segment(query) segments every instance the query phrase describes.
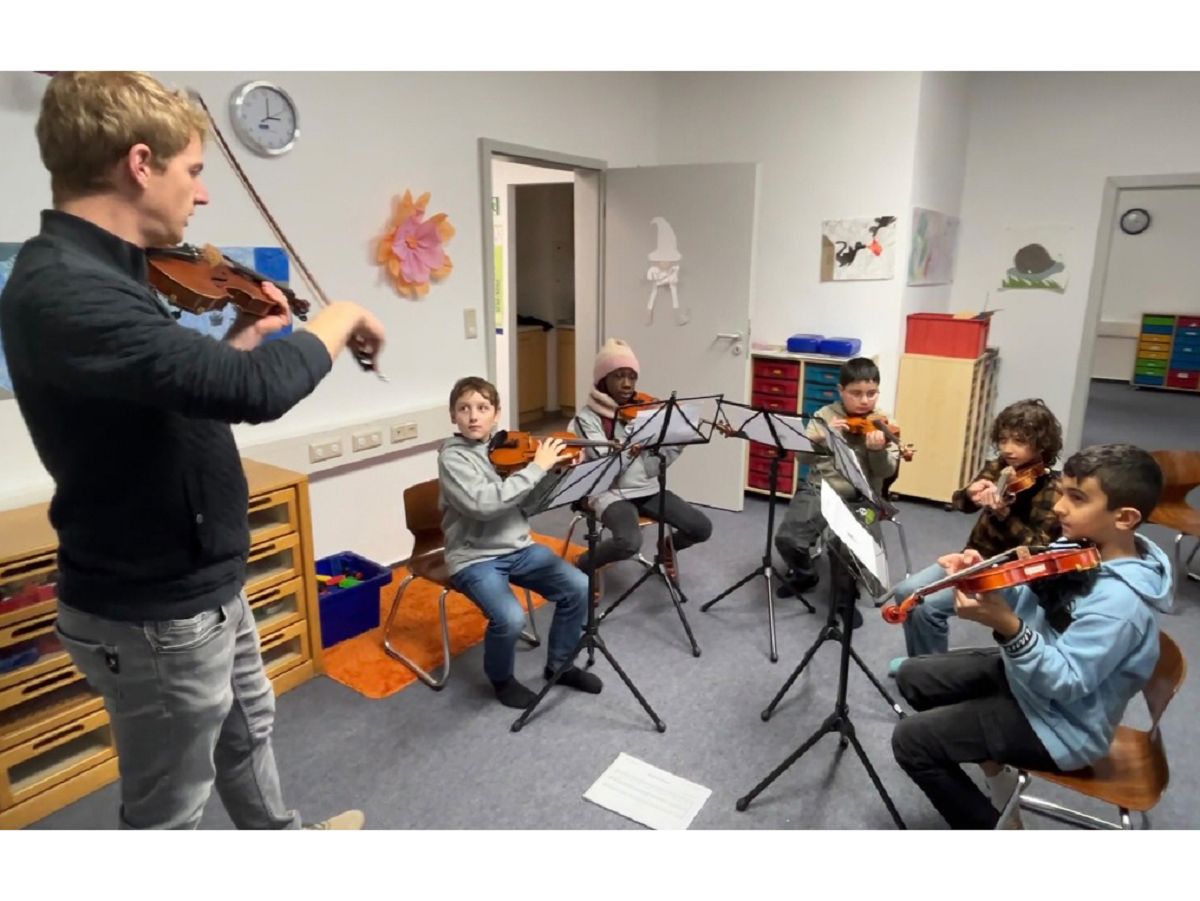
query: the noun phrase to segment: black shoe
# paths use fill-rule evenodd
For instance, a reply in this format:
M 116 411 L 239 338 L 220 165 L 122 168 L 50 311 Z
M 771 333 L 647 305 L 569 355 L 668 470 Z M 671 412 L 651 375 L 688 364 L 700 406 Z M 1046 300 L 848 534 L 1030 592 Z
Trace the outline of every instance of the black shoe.
M 777 595 L 782 598 L 792 597 L 810 590 L 819 584 L 819 576 L 813 569 L 801 570 L 794 568 L 787 571 L 777 591 Z
M 516 709 L 524 709 L 535 700 L 537 695 L 513 677 L 503 683 L 493 683 L 496 696 L 503 705 Z
M 863 617 L 856 605 L 852 611 L 851 626 L 852 631 L 861 627 L 864 621 Z M 841 625 L 842 619 L 840 614 L 837 619 L 838 624 Z
M 591 694 L 599 694 L 602 689 L 602 682 L 597 676 L 572 665 L 565 670 L 556 683 L 562 685 Z M 548 665 L 544 670 L 544 678 L 549 681 L 555 673 Z

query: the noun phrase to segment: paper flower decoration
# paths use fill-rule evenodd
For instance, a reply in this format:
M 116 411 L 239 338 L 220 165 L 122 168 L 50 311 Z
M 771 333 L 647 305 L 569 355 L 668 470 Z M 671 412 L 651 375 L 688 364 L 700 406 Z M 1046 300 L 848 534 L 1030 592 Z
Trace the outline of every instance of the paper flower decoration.
M 445 213 L 439 213 L 425 220 L 425 215 L 430 196 L 427 191 L 414 202 L 410 191 L 406 190 L 403 198 L 395 201 L 393 213 L 385 233 L 378 241 L 377 263 L 385 266 L 399 293 L 411 298 L 424 297 L 428 292 L 431 281 L 444 279 L 452 270 L 452 262 L 442 246 L 456 234 Z

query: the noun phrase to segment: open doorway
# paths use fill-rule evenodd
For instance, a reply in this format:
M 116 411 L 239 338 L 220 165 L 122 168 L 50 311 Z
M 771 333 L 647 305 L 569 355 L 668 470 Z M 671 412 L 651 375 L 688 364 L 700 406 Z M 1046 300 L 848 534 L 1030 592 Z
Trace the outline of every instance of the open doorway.
M 1200 225 L 1200 176 L 1184 174 L 1110 178 L 1106 186 L 1085 327 L 1085 348 L 1092 350 L 1086 371 L 1086 401 L 1080 445 L 1128 441 L 1151 449 L 1200 448 L 1200 319 L 1200 302 L 1194 289 L 1200 278 L 1200 257 L 1194 251 L 1194 236 Z
M 501 427 L 542 433 L 565 429 L 587 387 L 583 366 L 590 366 L 600 335 L 600 197 L 603 162 L 483 140 L 481 146 L 486 221 L 484 254 L 493 315 L 489 346 L 489 374 L 502 395 Z

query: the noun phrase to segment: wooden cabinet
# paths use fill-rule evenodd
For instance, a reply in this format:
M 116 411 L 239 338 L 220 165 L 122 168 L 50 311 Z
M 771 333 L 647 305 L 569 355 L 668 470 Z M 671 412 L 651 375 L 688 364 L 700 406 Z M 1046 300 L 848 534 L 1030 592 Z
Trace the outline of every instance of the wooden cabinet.
M 1150 387 L 1195 392 L 1200 391 L 1200 317 L 1192 315 L 1157 314 L 1143 314 L 1132 381 L 1136 387 Z
M 902 354 L 898 384 L 896 419 L 903 431 L 903 440 L 917 446 L 913 460 L 902 463 L 892 491 L 897 494 L 949 503 L 953 494 L 978 472 L 987 456 L 997 385 L 998 357 L 996 349 L 988 349 L 983 356 L 973 359 L 911 354 Z
M 560 326 L 556 329 L 557 351 L 557 391 L 559 407 L 563 415 L 570 416 L 574 415 L 576 408 L 575 328 Z
M 21 828 L 118 778 L 115 744 L 102 699 L 91 690 L 55 637 L 57 538 L 47 519 L 47 504 L 0 512 L 0 828 Z M 323 669 L 307 477 L 270 465 L 244 460 L 250 493 L 249 522 L 251 538 L 246 590 L 259 632 L 264 663 L 277 695 L 304 682 Z
M 545 330 L 538 326 L 526 326 L 518 329 L 517 351 L 518 371 L 518 421 L 522 424 L 534 422 L 544 417 L 547 401 L 547 339 Z
M 828 356 L 779 353 L 754 353 L 751 360 L 750 404 L 755 407 L 785 414 L 811 414 L 828 404 L 838 400 L 838 384 L 840 368 L 846 358 Z M 746 491 L 769 495 L 770 462 L 774 449 L 768 445 L 750 441 Z M 798 470 L 793 454 L 789 453 L 780 465 L 777 494 L 791 497 L 805 474 L 803 466 Z

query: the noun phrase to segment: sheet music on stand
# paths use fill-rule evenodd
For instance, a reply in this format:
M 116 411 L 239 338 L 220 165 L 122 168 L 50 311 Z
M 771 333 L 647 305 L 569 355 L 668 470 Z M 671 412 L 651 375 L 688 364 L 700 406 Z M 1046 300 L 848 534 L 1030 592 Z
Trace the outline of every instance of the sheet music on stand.
M 877 597 L 885 591 L 890 582 L 885 551 L 850 509 L 828 481 L 821 482 L 821 513 L 830 529 L 859 563 L 859 575 L 870 594 Z
M 651 404 L 635 404 L 625 405 L 618 409 L 635 411 L 634 419 L 627 426 L 624 438 L 627 444 L 647 444 L 657 447 L 707 443 L 715 426 L 717 411 L 722 395 L 711 395 L 658 401 Z
M 878 509 L 883 507 L 872 488 L 866 475 L 863 471 L 857 455 L 836 429 L 822 423 L 826 436 L 826 443 L 834 458 L 835 467 L 858 491 L 870 504 Z
M 599 457 L 594 460 L 578 463 L 568 468 L 540 505 L 541 510 L 548 510 L 573 504 L 585 498 L 602 493 L 612 487 L 621 472 L 621 457 L 618 453 Z
M 814 457 L 820 453 L 806 433 L 810 417 L 769 412 L 735 402 L 721 399 L 718 414 L 722 422 L 741 437 L 766 445 Z M 810 462 L 807 458 L 800 462 Z

